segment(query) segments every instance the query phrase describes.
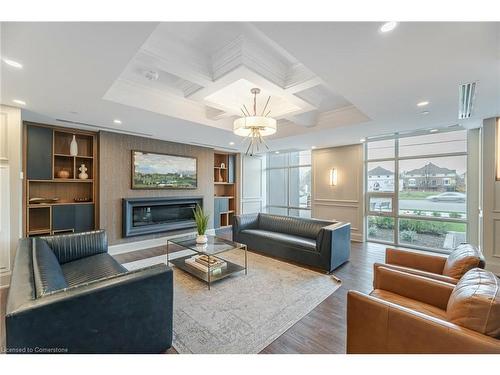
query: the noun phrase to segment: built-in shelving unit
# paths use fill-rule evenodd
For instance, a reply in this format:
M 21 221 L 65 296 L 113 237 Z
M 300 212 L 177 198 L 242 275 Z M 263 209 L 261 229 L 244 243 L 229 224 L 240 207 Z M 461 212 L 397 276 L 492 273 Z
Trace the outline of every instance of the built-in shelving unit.
M 24 122 L 24 162 L 23 166 L 25 178 L 24 187 L 24 203 L 26 215 L 24 215 L 24 230 L 26 236 L 34 236 L 91 230 L 98 227 L 97 195 L 98 191 L 97 170 L 97 133 L 48 125 Z M 78 146 L 78 152 L 76 156 L 70 155 L 70 145 L 74 135 Z M 83 163 L 87 169 L 88 179 L 79 179 L 79 168 Z M 32 198 L 57 199 L 52 202 L 36 203 L 30 202 Z M 68 178 L 62 178 L 60 174 L 61 170 L 67 172 Z
M 214 192 L 215 196 L 214 205 L 214 225 L 215 229 L 227 227 L 231 227 L 232 218 L 236 213 L 237 209 L 236 198 L 236 155 L 228 153 L 216 152 L 214 154 Z

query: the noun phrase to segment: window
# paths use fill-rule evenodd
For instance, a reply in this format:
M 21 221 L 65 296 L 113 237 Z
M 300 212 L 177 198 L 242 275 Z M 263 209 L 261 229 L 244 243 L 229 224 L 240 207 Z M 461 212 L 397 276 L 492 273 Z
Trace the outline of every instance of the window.
M 292 151 L 294 152 L 274 153 L 267 154 L 267 212 L 282 215 L 304 217 L 311 217 L 311 151 Z
M 390 139 L 367 142 L 365 155 L 366 183 L 367 239 L 374 241 L 425 249 L 432 249 L 447 252 L 467 240 L 467 211 L 466 207 L 467 195 L 466 179 L 467 173 L 467 132 L 463 130 L 438 133 L 402 136 L 396 135 Z

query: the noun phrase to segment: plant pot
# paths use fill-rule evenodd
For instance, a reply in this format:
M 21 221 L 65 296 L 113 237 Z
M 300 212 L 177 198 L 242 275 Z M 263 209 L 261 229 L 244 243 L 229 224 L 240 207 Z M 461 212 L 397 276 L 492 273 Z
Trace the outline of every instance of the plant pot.
M 197 235 L 196 239 L 196 243 L 199 244 L 204 244 L 208 242 L 208 237 L 205 235 Z

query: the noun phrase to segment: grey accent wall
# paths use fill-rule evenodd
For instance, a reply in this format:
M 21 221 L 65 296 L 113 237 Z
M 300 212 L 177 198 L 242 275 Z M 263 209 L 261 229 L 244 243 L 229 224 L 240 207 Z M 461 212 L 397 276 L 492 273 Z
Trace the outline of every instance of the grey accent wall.
M 363 206 L 363 153 L 362 144 L 321 149 L 312 151 L 312 218 L 342 221 L 351 223 L 351 239 L 357 241 L 364 241 Z M 329 179 L 329 171 L 333 168 L 337 169 L 338 182 L 336 186 L 330 186 Z
M 213 228 L 214 194 L 213 175 L 214 153 L 212 149 L 190 145 L 108 132 L 100 132 L 99 141 L 99 167 L 100 189 L 99 195 L 100 209 L 99 215 L 101 228 L 107 230 L 110 245 L 144 240 L 162 237 L 180 232 L 172 232 L 126 238 L 122 238 L 122 198 L 141 197 L 201 196 L 204 198 L 204 208 L 209 211 L 211 216 L 209 228 Z M 197 157 L 198 161 L 198 188 L 194 190 L 131 190 L 131 150 L 136 150 Z
M 486 259 L 486 268 L 500 275 L 500 181 L 496 181 L 496 168 L 500 166 L 496 166 L 496 157 L 498 149 L 500 146 L 497 141 L 497 123 L 500 118 L 490 118 L 483 121 L 482 138 L 482 156 L 483 162 L 482 177 L 482 199 L 483 215 L 482 222 L 483 226 L 481 243 L 483 252 Z

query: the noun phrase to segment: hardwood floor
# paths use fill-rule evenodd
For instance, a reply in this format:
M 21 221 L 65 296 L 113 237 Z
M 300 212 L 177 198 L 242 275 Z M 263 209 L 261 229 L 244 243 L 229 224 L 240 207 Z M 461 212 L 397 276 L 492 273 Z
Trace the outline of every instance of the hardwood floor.
M 350 261 L 337 269 L 334 274 L 342 280 L 342 286 L 304 317 L 264 349 L 261 353 L 268 354 L 280 354 L 295 353 L 300 354 L 345 353 L 346 319 L 346 308 L 347 292 L 352 289 L 369 293 L 372 289 L 373 263 L 378 262 L 383 262 L 385 246 L 372 243 L 359 243 L 353 242 Z M 121 264 L 145 258 L 166 254 L 166 247 L 162 246 L 123 254 L 116 255 L 115 257 Z M 0 347 L 4 347 L 5 339 L 4 329 L 5 305 L 7 289 L 0 289 Z M 227 238 L 231 237 L 229 232 L 217 233 Z M 176 353 L 173 348 L 166 353 Z

